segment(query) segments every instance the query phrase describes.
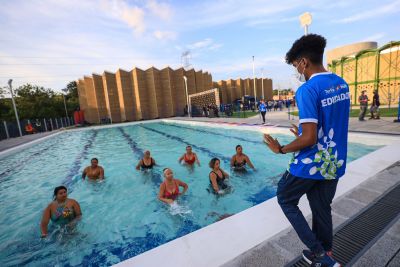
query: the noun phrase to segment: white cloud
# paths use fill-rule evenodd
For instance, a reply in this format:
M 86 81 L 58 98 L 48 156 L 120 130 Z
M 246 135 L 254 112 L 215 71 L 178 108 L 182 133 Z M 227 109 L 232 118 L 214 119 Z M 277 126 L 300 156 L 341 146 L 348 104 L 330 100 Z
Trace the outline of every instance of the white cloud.
M 190 24 L 190 28 L 199 28 L 243 21 L 262 19 L 271 16 L 276 16 L 293 9 L 305 5 L 301 2 L 293 0 L 289 0 L 282 4 L 282 2 L 270 0 L 267 1 L 263 0 L 248 1 L 242 0 L 216 0 L 211 2 L 207 1 L 200 2 L 196 6 L 192 5 L 181 13 L 186 24 Z
M 249 26 L 254 26 L 272 24 L 277 24 L 281 23 L 290 22 L 299 21 L 299 16 L 291 16 L 293 17 L 281 18 L 273 18 L 261 19 L 251 20 L 246 24 Z
M 154 36 L 154 37 L 160 40 L 172 40 L 176 39 L 177 35 L 175 32 L 169 31 L 162 31 L 158 30 L 153 32 Z
M 135 32 L 140 34 L 145 32 L 146 27 L 144 17 L 145 14 L 143 9 L 137 6 L 130 6 L 127 2 L 123 0 L 119 0 L 105 1 L 103 0 L 101 6 L 104 12 L 109 14 L 115 19 L 119 20 L 123 22 L 133 29 Z
M 386 34 L 382 32 L 383 33 L 380 33 L 374 34 L 362 39 L 363 40 L 358 41 L 361 42 L 372 41 L 376 41 L 376 42 L 380 40 L 386 36 Z
M 205 38 L 204 40 L 198 41 L 191 44 L 187 45 L 187 48 L 191 50 L 198 50 L 196 51 L 205 50 L 211 50 L 213 51 L 218 49 L 223 46 L 223 45 L 219 43 L 215 43 L 213 39 L 211 38 Z
M 400 11 L 400 1 L 394 1 L 394 2 L 375 8 L 371 8 L 368 10 L 363 12 L 355 13 L 357 14 L 342 19 L 336 20 L 332 21 L 334 22 L 339 23 L 347 23 L 364 20 L 369 19 L 375 19 L 381 16 L 389 14 L 396 13 Z
M 155 0 L 148 0 L 147 3 L 146 7 L 155 15 L 160 18 L 164 20 L 169 20 L 171 19 L 173 15 L 173 11 L 171 7 L 171 6 L 166 3 L 160 3 Z
M 206 39 L 193 43 L 189 45 L 188 46 L 189 49 L 200 49 L 205 48 L 209 46 L 213 43 L 213 40 L 210 38 L 206 38 Z

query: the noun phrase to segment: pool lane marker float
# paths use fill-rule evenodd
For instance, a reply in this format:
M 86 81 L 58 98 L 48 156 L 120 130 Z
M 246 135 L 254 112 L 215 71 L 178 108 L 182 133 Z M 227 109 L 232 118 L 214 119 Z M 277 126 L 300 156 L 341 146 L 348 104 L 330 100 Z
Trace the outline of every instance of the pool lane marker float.
M 81 169 L 82 161 L 83 159 L 87 159 L 88 154 L 88 150 L 92 147 L 98 132 L 97 130 L 93 130 L 92 134 L 89 138 L 88 142 L 85 144 L 83 149 L 80 154 L 78 154 L 68 174 L 62 182 L 62 185 L 65 185 L 68 189 L 69 192 L 72 192 L 72 185 L 79 179 L 72 179 L 79 173 L 80 167 Z

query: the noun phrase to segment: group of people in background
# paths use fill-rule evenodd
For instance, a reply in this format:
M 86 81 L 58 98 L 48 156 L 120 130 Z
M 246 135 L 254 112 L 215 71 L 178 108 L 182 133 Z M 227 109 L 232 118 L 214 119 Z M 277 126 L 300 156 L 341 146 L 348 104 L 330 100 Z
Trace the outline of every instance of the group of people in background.
M 53 195 L 53 201 L 48 205 L 44 211 L 40 226 L 42 239 L 48 235 L 48 225 L 50 220 L 56 224 L 67 224 L 75 222 L 81 218 L 82 214 L 80 206 L 76 200 L 68 198 L 67 188 L 63 185 L 55 188 Z M 188 184 L 179 179 L 174 177 L 173 169 L 169 168 L 162 169 L 164 180 L 159 187 L 158 199 L 164 203 L 171 204 L 181 195 L 185 194 L 189 187 Z M 222 195 L 230 192 L 230 188 L 227 181 L 230 175 L 221 168 L 219 158 L 212 158 L 208 164 L 211 170 L 208 176 L 209 184 L 208 192 L 218 195 Z M 241 145 L 236 145 L 236 152 L 231 158 L 230 165 L 233 171 L 240 172 L 247 172 L 247 166 L 254 170 L 256 169 L 247 155 L 243 153 L 243 149 Z M 80 178 L 84 180 L 87 178 L 94 181 L 105 179 L 104 168 L 98 164 L 98 158 L 92 158 L 90 166 L 85 167 Z M 135 169 L 139 171 L 148 171 L 153 169 L 156 165 L 156 161 L 151 156 L 150 151 L 145 151 L 143 156 L 136 165 Z M 192 147 L 188 145 L 184 154 L 177 161 L 189 166 L 201 165 L 197 154 L 192 151 Z
M 370 109 L 370 114 L 371 114 L 369 119 L 380 119 L 380 109 L 379 111 L 380 102 L 379 97 L 378 90 L 374 90 L 373 95 L 372 103 Z M 367 95 L 365 94 L 366 90 L 362 90 L 361 94 L 359 97 L 360 108 L 359 121 L 365 121 L 365 119 L 364 118 L 368 109 L 368 105 L 369 99 Z

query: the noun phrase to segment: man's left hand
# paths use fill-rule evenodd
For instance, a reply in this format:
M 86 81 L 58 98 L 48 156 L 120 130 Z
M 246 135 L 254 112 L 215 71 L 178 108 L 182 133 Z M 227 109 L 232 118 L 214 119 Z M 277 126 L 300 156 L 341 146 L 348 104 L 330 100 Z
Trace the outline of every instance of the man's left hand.
M 268 134 L 264 134 L 264 141 L 271 150 L 273 152 L 277 154 L 280 153 L 280 148 L 281 146 L 277 139 L 275 139 L 271 136 Z

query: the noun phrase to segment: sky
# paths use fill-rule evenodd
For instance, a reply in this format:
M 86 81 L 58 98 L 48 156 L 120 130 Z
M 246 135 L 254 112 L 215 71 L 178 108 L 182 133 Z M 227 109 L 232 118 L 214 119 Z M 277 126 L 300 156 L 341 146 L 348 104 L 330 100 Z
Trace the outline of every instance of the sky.
M 232 0 L 193 1 L 187 0 L 43 0 L 0 0 L 0 87 L 6 86 L 9 79 L 13 79 L 13 88 L 29 83 L 60 91 L 67 83 L 93 73 L 101 74 L 105 71 L 116 72 L 118 68 L 129 70 L 135 67 L 144 69 L 154 66 L 159 69 L 166 67 L 179 68 L 182 64 L 181 56 L 183 52 L 190 51 L 189 62 L 194 69 L 211 72 L 214 81 L 220 80 L 252 77 L 252 59 L 254 55 L 255 75 L 273 79 L 274 88 L 284 88 L 293 87 L 293 68 L 285 63 L 284 57 L 294 41 L 305 33 L 299 22 L 299 15 L 305 12 L 310 12 L 314 18 L 308 32 L 323 35 L 327 40 L 327 50 L 343 45 L 364 41 L 375 41 L 381 46 L 391 41 L 400 41 L 400 0 L 392 1 L 356 0 L 352 1 L 330 0 L 297 1 L 293 0 L 270 1 Z

